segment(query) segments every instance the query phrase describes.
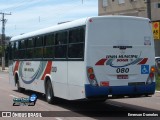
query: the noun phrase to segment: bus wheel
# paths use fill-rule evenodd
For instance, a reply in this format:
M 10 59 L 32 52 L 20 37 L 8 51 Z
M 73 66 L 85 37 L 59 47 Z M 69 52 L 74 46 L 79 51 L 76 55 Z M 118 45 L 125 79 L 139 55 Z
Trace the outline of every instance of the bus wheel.
M 52 85 L 49 79 L 46 84 L 46 92 L 45 90 L 46 94 L 46 99 L 49 104 L 50 104 L 54 103 L 55 99 L 53 91 Z
M 25 89 L 20 87 L 19 80 L 17 80 L 16 84 L 18 92 L 22 93 L 23 91 L 24 93 Z

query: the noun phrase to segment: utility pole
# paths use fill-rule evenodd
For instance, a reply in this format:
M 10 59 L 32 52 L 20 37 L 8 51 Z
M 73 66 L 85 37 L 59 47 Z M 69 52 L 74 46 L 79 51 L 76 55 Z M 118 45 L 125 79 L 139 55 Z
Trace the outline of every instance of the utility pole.
M 11 13 L 4 13 L 0 12 L 1 15 L 2 13 L 2 21 L 1 19 L 2 23 L 2 38 L 1 42 L 2 50 L 2 61 L 1 59 L 2 63 L 2 70 L 5 70 L 5 50 L 4 52 L 5 48 L 5 25 L 7 21 L 8 20 L 3 17 L 6 15 L 11 15 Z
M 152 19 L 151 16 L 151 0 L 147 0 L 147 14 L 149 19 L 151 20 Z

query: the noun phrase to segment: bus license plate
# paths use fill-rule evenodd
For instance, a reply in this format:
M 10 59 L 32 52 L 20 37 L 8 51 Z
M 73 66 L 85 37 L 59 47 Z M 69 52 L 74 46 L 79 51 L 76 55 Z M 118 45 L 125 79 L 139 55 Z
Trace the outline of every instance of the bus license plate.
M 117 79 L 128 79 L 128 75 L 117 75 Z

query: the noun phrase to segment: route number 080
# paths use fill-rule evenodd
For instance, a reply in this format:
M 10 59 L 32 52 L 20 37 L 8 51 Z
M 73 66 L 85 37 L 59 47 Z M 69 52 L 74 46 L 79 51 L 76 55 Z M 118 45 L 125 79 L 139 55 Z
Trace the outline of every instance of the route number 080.
M 128 73 L 129 72 L 129 68 L 117 68 L 116 72 L 119 73 Z

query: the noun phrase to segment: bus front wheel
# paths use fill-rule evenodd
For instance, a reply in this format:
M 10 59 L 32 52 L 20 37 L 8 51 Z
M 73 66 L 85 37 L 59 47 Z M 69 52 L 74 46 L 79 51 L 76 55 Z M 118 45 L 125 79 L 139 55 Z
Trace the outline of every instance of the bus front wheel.
M 46 95 L 46 99 L 49 104 L 50 104 L 54 103 L 55 99 L 53 91 L 52 85 L 50 80 L 48 80 L 46 84 L 46 91 L 45 89 Z

